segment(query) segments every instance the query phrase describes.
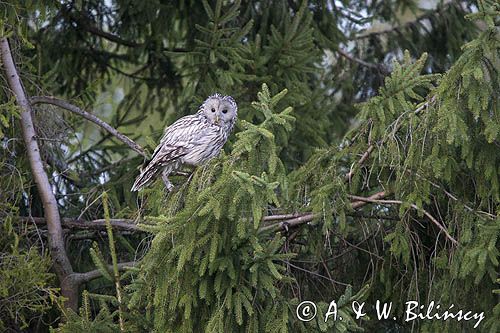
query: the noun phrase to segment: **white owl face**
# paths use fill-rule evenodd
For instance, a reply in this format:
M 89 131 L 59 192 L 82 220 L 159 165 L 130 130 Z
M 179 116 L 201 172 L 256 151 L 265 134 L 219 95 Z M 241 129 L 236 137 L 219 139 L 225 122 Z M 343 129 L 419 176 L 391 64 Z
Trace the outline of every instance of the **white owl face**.
M 202 106 L 202 111 L 208 120 L 212 123 L 221 126 L 232 126 L 236 120 L 237 114 L 237 104 L 231 96 L 223 96 L 219 94 L 216 94 L 211 96 L 206 99 Z

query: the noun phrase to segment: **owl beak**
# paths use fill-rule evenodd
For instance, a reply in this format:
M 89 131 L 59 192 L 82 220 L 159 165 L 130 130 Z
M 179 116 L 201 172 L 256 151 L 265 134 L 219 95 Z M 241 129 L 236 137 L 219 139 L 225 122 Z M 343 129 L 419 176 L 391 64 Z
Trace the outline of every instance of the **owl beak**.
M 217 115 L 215 120 L 215 124 L 217 124 L 218 126 L 219 122 L 219 116 Z

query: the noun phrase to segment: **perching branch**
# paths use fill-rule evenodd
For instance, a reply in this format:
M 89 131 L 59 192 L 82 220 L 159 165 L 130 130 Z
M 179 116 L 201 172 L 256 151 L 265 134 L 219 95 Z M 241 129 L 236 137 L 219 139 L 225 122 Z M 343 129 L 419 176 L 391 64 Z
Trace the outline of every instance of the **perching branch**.
M 57 106 L 79 115 L 104 129 L 108 132 L 127 145 L 133 150 L 146 158 L 147 156 L 142 147 L 126 136 L 118 131 L 110 125 L 89 112 L 85 111 L 74 105 L 58 98 L 50 96 L 35 96 L 30 99 L 32 105 L 41 104 L 49 104 Z
M 297 226 L 312 221 L 315 216 L 311 213 L 294 213 L 292 214 L 270 215 L 262 218 L 262 221 L 266 222 L 271 221 L 281 221 L 279 222 L 261 227 L 259 231 L 262 232 L 271 230 L 280 231 Z M 88 221 L 79 219 L 64 218 L 62 221 L 62 225 L 64 228 L 81 229 L 105 230 L 106 226 L 105 219 L 100 219 Z M 135 232 L 144 231 L 130 219 L 110 219 L 111 226 L 119 230 Z M 45 219 L 40 217 L 21 217 L 22 220 L 28 220 L 40 225 L 45 224 Z M 367 204 L 368 202 L 356 200 L 351 203 L 352 208 L 355 209 L 359 208 Z M 371 199 L 380 199 L 385 197 L 389 194 L 383 191 L 370 196 Z
M 21 110 L 21 117 L 20 121 L 23 138 L 25 144 L 29 162 L 36 185 L 43 204 L 45 218 L 47 223 L 48 235 L 51 256 L 54 268 L 58 277 L 61 282 L 61 294 L 68 299 L 66 305 L 72 309 L 76 310 L 78 303 L 78 289 L 73 286 L 67 278 L 73 271 L 71 264 L 65 249 L 60 217 L 56 199 L 52 191 L 49 180 L 44 168 L 38 144 L 35 138 L 36 134 L 32 117 L 32 109 L 24 90 L 14 62 L 12 56 L 7 38 L 4 37 L 0 39 L 0 49 L 3 66 L 9 86 Z

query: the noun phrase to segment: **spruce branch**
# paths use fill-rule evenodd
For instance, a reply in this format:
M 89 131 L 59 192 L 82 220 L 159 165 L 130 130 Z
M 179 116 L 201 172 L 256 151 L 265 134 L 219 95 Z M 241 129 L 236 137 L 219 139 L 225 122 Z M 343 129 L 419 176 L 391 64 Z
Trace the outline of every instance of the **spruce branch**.
M 376 146 L 376 144 L 372 142 L 368 147 L 357 162 L 345 176 L 345 181 L 350 182 L 354 174 L 355 170 L 365 163 Z M 420 104 L 413 112 L 414 114 L 418 114 L 428 107 L 436 101 L 436 96 L 434 95 L 428 100 Z M 396 125 L 394 126 L 393 133 L 397 132 L 404 123 L 396 121 Z M 387 137 L 382 140 L 379 143 L 380 146 L 384 144 L 387 139 Z
M 147 156 L 142 147 L 132 140 L 125 135 L 119 132 L 114 128 L 110 125 L 96 116 L 64 100 L 55 97 L 49 96 L 35 96 L 30 99 L 32 105 L 41 104 L 49 104 L 54 105 L 79 115 L 84 118 L 92 122 L 102 128 L 115 137 L 124 143 L 137 153 L 147 158 Z

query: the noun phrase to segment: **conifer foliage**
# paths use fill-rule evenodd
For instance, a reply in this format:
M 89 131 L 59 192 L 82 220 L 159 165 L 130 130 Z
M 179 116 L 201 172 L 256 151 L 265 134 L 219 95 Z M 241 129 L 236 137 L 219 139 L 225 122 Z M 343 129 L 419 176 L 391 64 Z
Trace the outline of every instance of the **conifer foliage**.
M 70 332 L 272 332 L 471 331 L 471 321 L 404 320 L 405 302 L 411 300 L 485 313 L 479 330 L 494 333 L 500 329 L 499 276 L 500 244 L 500 47 L 499 30 L 500 5 L 491 0 L 439 2 L 434 10 L 420 10 L 418 1 L 243 1 L 209 0 L 195 1 L 88 0 L 56 2 L 0 2 L 2 60 L 9 44 L 15 69 L 20 73 L 21 89 L 14 89 L 3 61 L 0 116 L 0 329 Z M 203 166 L 181 170 L 172 177 L 175 189 L 168 193 L 160 180 L 137 195 L 128 191 L 140 165 L 158 143 L 164 125 L 195 111 L 206 96 L 216 92 L 234 96 L 239 108 L 236 129 L 219 156 Z M 26 125 L 26 106 L 19 102 L 19 90 L 28 96 L 39 150 L 32 152 L 18 123 Z M 318 314 L 310 321 L 300 321 L 295 310 L 304 299 L 315 302 Z M 54 222 L 66 244 L 58 244 L 70 266 L 62 269 L 54 254 Z M 392 302 L 391 320 L 377 320 L 374 309 L 375 301 Z M 46 193 L 53 193 L 60 220 L 46 216 Z M 357 319 L 350 304 L 364 302 L 367 315 Z M 333 301 L 342 320 L 326 319 Z M 50 184 L 50 191 L 39 190 L 42 173 Z M 33 156 L 39 156 L 43 171 L 33 169 Z

